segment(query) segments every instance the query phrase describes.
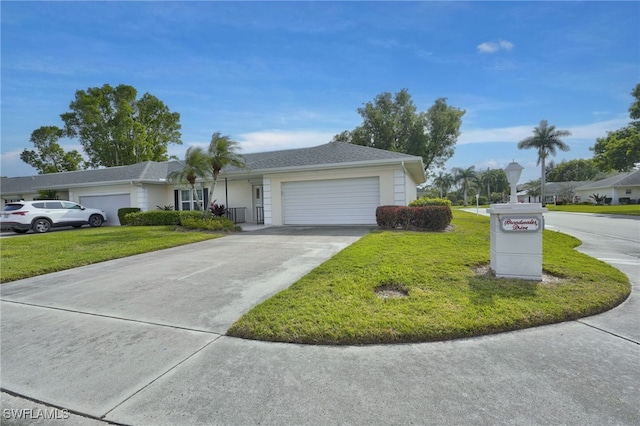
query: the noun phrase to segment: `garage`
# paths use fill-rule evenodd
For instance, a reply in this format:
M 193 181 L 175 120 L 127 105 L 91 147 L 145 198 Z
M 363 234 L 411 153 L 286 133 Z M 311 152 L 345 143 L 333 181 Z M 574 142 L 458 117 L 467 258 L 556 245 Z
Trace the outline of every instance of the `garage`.
M 79 204 L 86 207 L 96 208 L 104 211 L 107 215 L 107 221 L 106 225 L 119 225 L 119 221 L 117 213 L 120 208 L 131 206 L 130 197 L 130 193 L 125 193 L 121 194 L 98 195 L 84 196 L 79 196 Z
M 284 225 L 376 225 L 375 211 L 380 204 L 380 188 L 379 177 L 358 178 L 288 182 L 282 182 L 283 216 Z

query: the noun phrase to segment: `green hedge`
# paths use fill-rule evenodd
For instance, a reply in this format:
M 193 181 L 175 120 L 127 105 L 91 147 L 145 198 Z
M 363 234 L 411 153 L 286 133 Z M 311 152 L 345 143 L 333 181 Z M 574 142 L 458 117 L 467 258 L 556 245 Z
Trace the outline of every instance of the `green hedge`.
M 416 207 L 410 206 L 381 206 L 376 209 L 376 218 L 378 226 L 386 228 L 398 229 L 397 228 L 410 230 L 441 231 L 445 230 L 452 220 L 452 214 L 450 206 L 420 206 Z
M 136 226 L 151 226 L 174 225 L 180 225 L 182 218 L 201 218 L 205 213 L 197 211 L 176 211 L 154 210 L 149 210 L 151 211 L 129 213 L 125 215 L 125 219 L 129 225 Z
M 451 200 L 443 198 L 429 198 L 425 197 L 409 202 L 409 206 L 413 207 L 426 206 L 446 206 L 450 207 L 452 205 Z
M 126 215 L 130 213 L 136 212 L 140 212 L 141 210 L 140 208 L 132 207 L 127 207 L 123 208 L 119 208 L 117 213 L 120 225 L 127 225 Z
M 240 230 L 240 227 L 235 225 L 232 221 L 227 218 L 221 217 L 199 218 L 184 217 L 181 224 L 183 227 L 191 229 L 196 229 L 214 231 L 233 231 Z
M 223 230 L 228 231 L 239 230 L 229 218 L 212 216 L 211 212 L 189 211 L 177 211 L 151 210 L 144 212 L 135 212 L 127 214 L 125 218 L 129 225 L 136 226 L 157 226 L 170 225 L 181 226 L 191 229 L 199 229 L 217 231 Z

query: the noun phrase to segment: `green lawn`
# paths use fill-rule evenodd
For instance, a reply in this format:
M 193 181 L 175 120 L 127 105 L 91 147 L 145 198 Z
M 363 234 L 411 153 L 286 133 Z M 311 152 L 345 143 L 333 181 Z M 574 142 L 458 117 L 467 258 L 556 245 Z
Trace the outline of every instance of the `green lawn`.
M 640 216 L 640 204 L 630 205 L 599 206 L 593 205 L 565 205 L 557 206 L 550 204 L 546 205 L 549 211 L 572 212 L 590 213 L 599 214 L 629 215 Z
M 187 232 L 175 231 L 173 226 L 139 227 L 115 227 L 85 228 L 76 230 L 60 231 L 43 234 L 10 237 L 1 239 L 0 244 L 0 282 L 6 282 L 109 260 L 196 242 L 219 237 L 223 235 L 199 232 Z
M 232 336 L 260 340 L 317 344 L 365 344 L 434 341 L 488 334 L 569 320 L 602 312 L 620 304 L 630 294 L 630 284 L 626 276 L 611 266 L 573 250 L 581 242 L 564 234 L 544 231 L 543 267 L 545 272 L 562 278 L 558 281 L 538 282 L 494 278 L 477 273 L 477 268 L 489 264 L 489 221 L 486 217 L 454 210 L 454 231 L 445 233 L 426 233 L 399 231 L 372 232 L 315 269 L 289 288 L 254 308 L 233 325 L 227 333 Z M 407 291 L 408 297 L 380 298 L 374 290 L 383 285 L 399 287 Z

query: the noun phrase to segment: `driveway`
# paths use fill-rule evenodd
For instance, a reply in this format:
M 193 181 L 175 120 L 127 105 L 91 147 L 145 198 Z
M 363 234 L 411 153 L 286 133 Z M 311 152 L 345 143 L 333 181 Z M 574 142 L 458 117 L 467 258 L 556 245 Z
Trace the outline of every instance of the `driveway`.
M 1 285 L 2 389 L 40 401 L 97 417 L 102 416 L 147 385 L 217 340 L 247 310 L 290 285 L 312 269 L 368 232 L 370 227 L 329 227 L 325 228 L 281 227 L 227 236 L 223 238 L 97 264 Z
M 445 342 L 399 345 L 335 347 L 267 343 L 226 337 L 221 334 L 248 307 L 284 287 L 336 251 L 358 238 L 365 231 L 340 228 L 325 235 L 324 230 L 275 228 L 249 233 L 2 286 L 2 388 L 24 396 L 92 417 L 73 416 L 75 424 L 94 424 L 97 418 L 116 423 L 141 425 L 186 424 L 351 424 L 355 425 L 424 424 L 496 424 L 639 425 L 640 346 L 632 331 L 623 335 L 591 324 L 593 318 L 605 319 L 613 315 L 627 324 L 625 330 L 637 329 L 637 316 L 627 310 L 628 302 L 605 314 L 581 320 L 496 335 Z M 3 393 L 3 407 L 43 407 Z M 93 281 L 98 272 L 111 275 L 116 268 L 119 273 L 97 284 Z M 219 255 L 229 259 L 215 270 L 208 269 Z M 239 272 L 215 275 L 226 264 Z M 255 262 L 264 262 L 251 273 L 245 270 Z M 602 245 L 613 246 L 607 238 L 599 236 Z M 60 290 L 44 296 L 52 285 Z M 195 286 L 202 298 L 188 291 Z M 280 259 L 268 266 L 270 255 Z M 165 297 L 156 287 L 166 288 Z M 640 277 L 631 277 L 636 286 Z M 292 273 L 303 262 L 306 266 Z

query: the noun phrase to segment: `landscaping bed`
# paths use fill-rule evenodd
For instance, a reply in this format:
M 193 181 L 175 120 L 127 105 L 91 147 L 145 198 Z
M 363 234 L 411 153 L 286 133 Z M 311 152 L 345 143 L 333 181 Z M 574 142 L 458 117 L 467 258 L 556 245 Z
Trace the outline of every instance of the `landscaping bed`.
M 488 271 L 490 256 L 488 218 L 455 210 L 450 232 L 376 231 L 364 237 L 315 269 L 289 288 L 252 309 L 229 329 L 228 335 L 251 339 L 312 344 L 369 344 L 436 341 L 489 334 L 570 320 L 606 311 L 625 300 L 631 289 L 628 278 L 615 268 L 575 250 L 580 241 L 562 233 L 543 231 L 543 265 L 545 279 L 540 282 L 494 278 Z

